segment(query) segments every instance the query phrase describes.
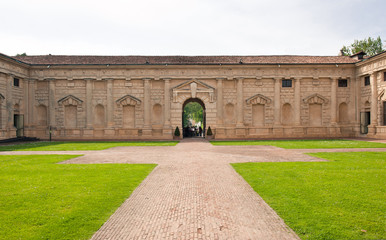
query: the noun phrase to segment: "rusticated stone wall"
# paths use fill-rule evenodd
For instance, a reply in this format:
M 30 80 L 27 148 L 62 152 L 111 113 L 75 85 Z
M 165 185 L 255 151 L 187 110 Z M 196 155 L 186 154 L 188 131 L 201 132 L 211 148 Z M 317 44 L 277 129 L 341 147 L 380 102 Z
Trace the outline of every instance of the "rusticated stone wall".
M 302 65 L 175 65 L 164 66 L 152 65 L 99 66 L 85 65 L 69 66 L 63 65 L 44 67 L 27 65 L 0 58 L 0 139 L 16 136 L 16 130 L 13 119 L 15 114 L 24 115 L 24 135 L 48 139 L 50 127 L 54 139 L 173 139 L 172 133 L 177 126 L 182 129 L 182 108 L 185 102 L 196 99 L 204 104 L 206 117 L 206 127 L 211 127 L 217 139 L 252 138 L 333 137 L 353 137 L 362 136 L 386 137 L 383 104 L 386 100 L 385 89 L 386 54 L 382 54 L 365 61 L 354 64 L 331 65 L 326 64 Z M 371 120 L 367 134 L 360 134 L 360 112 L 371 112 Z M 363 84 L 365 76 L 370 76 L 371 83 L 368 87 Z M 12 86 L 15 77 L 20 79 L 20 87 Z M 347 86 L 342 88 L 338 84 L 339 80 L 347 80 Z M 291 86 L 283 86 L 283 81 L 291 82 Z

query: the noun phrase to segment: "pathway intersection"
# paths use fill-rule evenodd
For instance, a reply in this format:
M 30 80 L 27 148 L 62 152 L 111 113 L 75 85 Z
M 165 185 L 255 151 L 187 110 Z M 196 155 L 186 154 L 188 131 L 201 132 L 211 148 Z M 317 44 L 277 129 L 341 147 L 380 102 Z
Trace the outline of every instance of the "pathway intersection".
M 299 239 L 298 237 L 231 166 L 230 163 L 241 162 L 277 162 L 300 161 L 324 161 L 320 159 L 303 154 L 307 152 L 377 151 L 385 151 L 385 149 L 301 149 L 288 150 L 270 146 L 214 146 L 202 139 L 185 139 L 177 145 L 169 147 L 117 147 L 101 151 L 69 151 L 35 152 L 5 152 L 0 154 L 83 154 L 85 155 L 62 163 L 69 164 L 128 163 L 154 163 L 159 164 L 153 171 L 95 234 L 91 239 Z

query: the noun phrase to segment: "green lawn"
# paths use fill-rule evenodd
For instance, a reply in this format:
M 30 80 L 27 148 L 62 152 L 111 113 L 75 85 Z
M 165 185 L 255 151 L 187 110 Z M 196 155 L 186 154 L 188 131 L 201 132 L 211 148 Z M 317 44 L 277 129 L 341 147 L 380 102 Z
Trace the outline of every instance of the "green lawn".
M 216 145 L 267 145 L 274 146 L 287 149 L 316 149 L 321 148 L 319 149 L 328 148 L 386 148 L 386 143 L 367 142 L 363 141 L 347 140 L 260 140 L 254 141 L 211 141 L 211 144 Z
M 175 146 L 179 141 L 161 141 L 125 142 L 78 142 L 74 141 L 68 142 L 48 142 L 42 141 L 44 142 L 35 142 L 20 144 L 10 145 L 6 145 L 0 146 L 0 151 L 65 151 L 88 150 L 102 150 L 107 149 L 112 147 L 125 146 Z
M 28 156 L 0 156 L 0 239 L 89 239 L 102 225 L 152 170 L 156 165 L 140 164 L 54 164 L 74 157 L 67 155 L 30 155 Z
M 270 163 L 250 163 L 232 164 L 236 170 L 253 188 L 285 221 L 302 239 L 386 239 L 386 152 L 348 152 L 346 153 L 314 153 L 310 155 L 330 160 L 330 162 L 292 162 Z

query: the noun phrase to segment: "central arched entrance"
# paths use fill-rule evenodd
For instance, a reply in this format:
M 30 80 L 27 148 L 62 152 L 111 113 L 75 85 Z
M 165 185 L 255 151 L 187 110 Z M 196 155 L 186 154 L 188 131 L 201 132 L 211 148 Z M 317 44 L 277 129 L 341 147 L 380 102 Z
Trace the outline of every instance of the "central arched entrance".
M 206 125 L 206 116 L 205 105 L 203 101 L 198 98 L 189 98 L 184 102 L 182 110 L 182 120 L 183 134 L 183 138 L 190 137 L 205 137 Z

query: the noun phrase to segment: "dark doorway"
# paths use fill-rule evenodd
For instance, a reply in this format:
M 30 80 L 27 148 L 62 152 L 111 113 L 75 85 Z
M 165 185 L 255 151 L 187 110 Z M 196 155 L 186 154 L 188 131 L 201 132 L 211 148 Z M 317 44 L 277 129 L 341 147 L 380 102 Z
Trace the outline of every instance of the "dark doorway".
M 196 98 L 190 98 L 184 102 L 182 112 L 182 121 L 183 133 L 183 137 L 205 137 L 206 123 L 206 117 L 205 104 L 200 99 Z
M 368 132 L 368 125 L 370 125 L 370 112 L 361 112 L 360 115 L 360 130 L 361 134 L 367 134 Z
M 16 136 L 19 137 L 23 137 L 24 135 L 24 116 L 19 114 L 15 114 L 14 117 L 14 126 L 16 129 Z

